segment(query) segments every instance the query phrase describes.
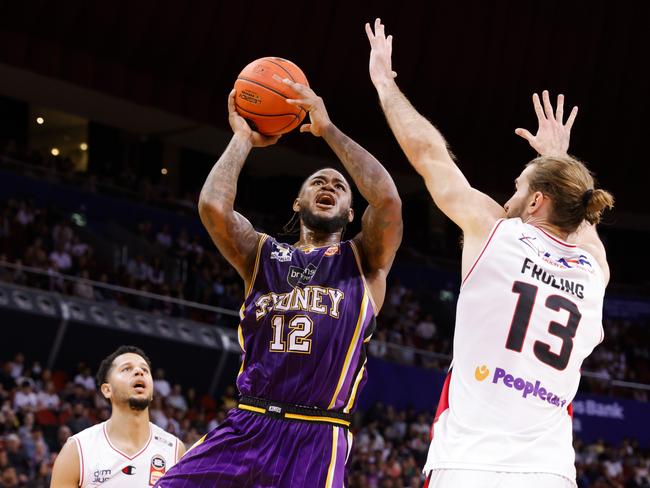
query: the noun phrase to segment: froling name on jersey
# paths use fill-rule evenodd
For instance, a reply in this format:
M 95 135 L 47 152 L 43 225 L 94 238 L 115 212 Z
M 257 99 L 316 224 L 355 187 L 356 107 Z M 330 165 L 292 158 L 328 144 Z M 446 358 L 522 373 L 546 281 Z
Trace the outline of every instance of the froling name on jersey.
M 285 293 L 276 293 L 272 292 L 261 296 L 255 301 L 256 309 L 256 319 L 259 320 L 272 311 L 280 312 L 293 311 L 303 311 L 312 312 L 320 314 L 328 314 L 335 318 L 339 318 L 340 305 L 344 298 L 344 292 L 339 289 L 316 286 L 307 286 L 303 288 L 295 287 L 291 292 Z
M 544 269 L 536 264 L 530 258 L 525 258 L 521 270 L 522 274 L 531 276 L 533 278 L 559 290 L 566 292 L 580 299 L 584 299 L 584 285 L 564 278 L 559 278 Z

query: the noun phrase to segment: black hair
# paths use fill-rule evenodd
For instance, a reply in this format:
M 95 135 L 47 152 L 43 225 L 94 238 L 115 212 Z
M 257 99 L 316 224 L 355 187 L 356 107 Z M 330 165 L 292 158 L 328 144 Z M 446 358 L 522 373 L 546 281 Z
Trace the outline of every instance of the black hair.
M 126 353 L 133 353 L 142 357 L 146 362 L 151 370 L 151 362 L 147 355 L 139 347 L 128 345 L 122 345 L 107 357 L 103 359 L 99 366 L 96 377 L 97 388 L 101 391 L 101 385 L 108 382 L 108 377 L 113 366 L 113 361 L 119 356 Z

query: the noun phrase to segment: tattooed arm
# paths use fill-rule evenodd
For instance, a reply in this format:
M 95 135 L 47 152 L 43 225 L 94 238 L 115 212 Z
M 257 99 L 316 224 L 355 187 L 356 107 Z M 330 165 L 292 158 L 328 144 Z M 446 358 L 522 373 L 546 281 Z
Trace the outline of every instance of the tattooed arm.
M 396 187 L 390 175 L 374 156 L 338 129 L 335 125 L 330 123 L 323 131 L 322 136 L 336 154 L 347 170 L 363 197 L 368 202 L 368 206 L 362 218 L 362 231 L 355 239 L 361 244 L 368 271 L 389 270 L 401 241 L 403 228 L 401 210 L 401 201 Z
M 230 93 L 228 104 L 230 124 L 234 134 L 227 148 L 212 169 L 205 182 L 199 198 L 199 213 L 201 220 L 216 246 L 222 254 L 237 271 L 248 286 L 252 275 L 259 237 L 252 225 L 244 216 L 234 210 L 234 203 L 238 178 L 245 161 L 252 148 L 274 144 L 280 137 L 266 137 L 251 130 L 245 120 L 235 112 L 234 90 Z
M 291 104 L 299 105 L 308 110 L 310 115 L 310 123 L 304 125 L 300 128 L 300 132 L 309 132 L 324 139 L 342 162 L 362 195 L 369 204 L 362 218 L 362 232 L 354 239 L 360 246 L 363 256 L 363 266 L 376 306 L 381 309 L 385 293 L 385 281 L 402 238 L 402 229 L 401 201 L 396 187 L 390 175 L 375 157 L 337 128 L 330 120 L 323 101 L 309 87 L 287 80 L 283 80 L 299 94 L 301 98 L 287 101 Z

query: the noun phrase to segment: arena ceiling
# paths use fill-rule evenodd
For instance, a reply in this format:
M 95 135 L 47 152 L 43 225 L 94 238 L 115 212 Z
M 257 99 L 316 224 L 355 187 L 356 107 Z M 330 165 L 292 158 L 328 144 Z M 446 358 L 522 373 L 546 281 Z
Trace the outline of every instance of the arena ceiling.
M 647 157 L 650 38 L 647 27 L 650 16 L 650 3 L 634 1 L 462 1 L 416 0 L 361 2 L 337 0 L 310 2 L 108 0 L 51 2 L 42 1 L 0 1 L 0 62 L 226 129 L 225 98 L 240 68 L 256 57 L 275 55 L 291 59 L 302 67 L 316 91 L 324 98 L 334 122 L 369 148 L 395 172 L 411 171 L 388 130 L 367 73 L 368 45 L 362 25 L 380 15 L 394 37 L 394 64 L 400 86 L 418 108 L 443 131 L 470 180 L 479 188 L 503 195 L 511 191 L 512 183 L 523 162 L 532 156 L 525 142 L 514 135 L 516 126 L 535 127 L 529 95 L 546 87 L 553 93 L 564 92 L 568 103 L 581 106 L 572 144 L 573 152 L 590 162 L 604 186 L 614 191 L 623 210 L 650 213 L 644 195 L 649 174 Z M 283 143 L 305 152 L 326 153 L 324 145 L 306 135 L 290 134 Z

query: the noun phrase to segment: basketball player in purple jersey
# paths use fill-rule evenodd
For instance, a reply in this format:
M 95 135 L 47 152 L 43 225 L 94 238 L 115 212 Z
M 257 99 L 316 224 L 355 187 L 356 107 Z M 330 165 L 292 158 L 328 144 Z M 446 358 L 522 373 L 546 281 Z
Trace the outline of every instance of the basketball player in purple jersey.
M 238 177 L 251 148 L 273 145 L 279 137 L 266 137 L 252 130 L 235 109 L 234 89 L 229 98 L 229 121 L 235 135 L 210 173 L 201 192 L 199 208 L 201 219 L 221 253 L 227 258 L 245 281 L 246 297 L 242 307 L 238 338 L 243 351 L 237 383 L 241 396 L 238 407 L 230 411 L 225 422 L 205 436 L 155 485 L 161 488 L 236 487 L 343 487 L 344 469 L 351 446 L 350 417 L 366 378 L 365 346 L 374 330 L 376 317 L 385 297 L 386 278 L 402 237 L 401 201 L 391 176 L 373 156 L 339 130 L 329 119 L 323 100 L 308 87 L 284 80 L 301 98 L 288 101 L 309 111 L 310 122 L 299 129 L 324 139 L 334 151 L 369 205 L 362 218 L 362 231 L 351 240 L 341 242 L 343 229 L 353 218 L 351 187 L 342 174 L 331 168 L 320 169 L 305 180 L 292 207 L 300 221 L 300 238 L 293 246 L 256 231 L 248 220 L 233 209 Z

